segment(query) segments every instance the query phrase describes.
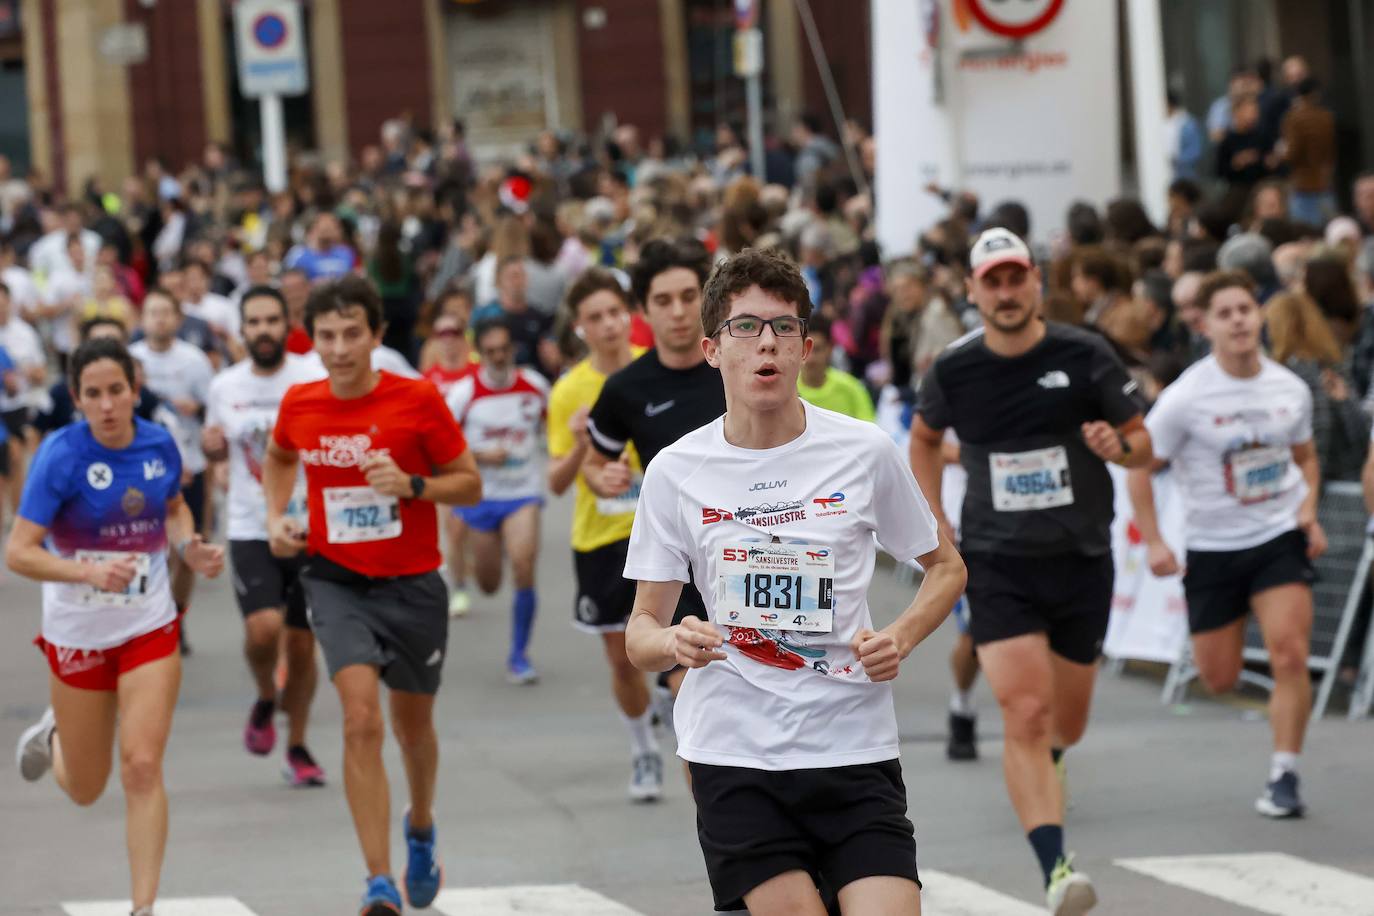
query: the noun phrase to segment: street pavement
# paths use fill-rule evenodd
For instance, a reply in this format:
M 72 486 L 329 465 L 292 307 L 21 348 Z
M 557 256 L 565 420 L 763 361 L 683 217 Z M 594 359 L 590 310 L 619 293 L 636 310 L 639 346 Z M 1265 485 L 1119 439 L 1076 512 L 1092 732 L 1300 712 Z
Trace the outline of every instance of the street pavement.
M 448 889 L 434 909 L 447 914 L 581 914 L 585 916 L 698 916 L 712 909 L 681 769 L 670 764 L 664 801 L 638 807 L 627 802 L 628 742 L 612 705 L 599 641 L 571 628 L 572 582 L 567 536 L 571 499 L 553 500 L 545 520 L 540 568 L 540 612 L 532 656 L 543 678 L 535 687 L 514 687 L 503 681 L 510 595 L 476 599 L 471 617 L 454 622 L 438 711 L 441 759 L 437 812 Z M 1068 755 L 1072 805 L 1066 828 L 1068 844 L 1098 887 L 1104 914 L 1363 916 L 1374 914 L 1374 724 L 1330 720 L 1314 724 L 1301 768 L 1310 816 L 1295 822 L 1269 822 L 1252 811 L 1268 765 L 1268 731 L 1254 704 L 1219 703 L 1194 693 L 1186 707 L 1161 707 L 1157 679 L 1137 673 L 1102 675 L 1088 737 Z M 316 700 L 310 744 L 331 778 L 325 789 L 292 790 L 280 779 L 281 747 L 269 758 L 250 757 L 240 739 L 252 691 L 240 652 L 241 624 L 227 576 L 200 585 L 187 627 L 196 652 L 189 659 L 166 763 L 172 821 L 159 916 L 336 916 L 354 913 L 364 874 L 341 789 L 341 730 L 337 699 L 325 683 Z M 952 620 L 906 661 L 896 686 L 904 771 L 918 842 L 927 916 L 1026 916 L 1044 910 L 1038 870 L 1002 788 L 1000 720 L 983 684 L 980 761 L 949 764 L 943 750 Z M 103 916 L 128 913 L 122 801 L 116 775 L 102 800 L 85 810 L 68 803 L 49 778 L 29 786 L 7 761 L 0 766 L 0 914 Z M 6 753 L 46 704 L 47 675 L 31 642 L 39 621 L 39 588 L 8 573 L 0 581 L 0 745 Z M 912 590 L 880 566 L 870 596 L 880 625 L 907 605 Z M 404 865 L 399 823 L 405 795 L 399 757 L 389 745 L 397 873 Z

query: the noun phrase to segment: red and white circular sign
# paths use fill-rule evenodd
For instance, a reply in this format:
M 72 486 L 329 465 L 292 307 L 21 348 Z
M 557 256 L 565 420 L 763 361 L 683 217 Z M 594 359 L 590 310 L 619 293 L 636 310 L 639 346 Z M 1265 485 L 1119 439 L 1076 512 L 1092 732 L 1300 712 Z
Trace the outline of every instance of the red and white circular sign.
M 966 0 L 973 17 L 986 29 L 995 34 L 1014 39 L 1026 38 L 1048 27 L 1062 10 L 1065 0 Z

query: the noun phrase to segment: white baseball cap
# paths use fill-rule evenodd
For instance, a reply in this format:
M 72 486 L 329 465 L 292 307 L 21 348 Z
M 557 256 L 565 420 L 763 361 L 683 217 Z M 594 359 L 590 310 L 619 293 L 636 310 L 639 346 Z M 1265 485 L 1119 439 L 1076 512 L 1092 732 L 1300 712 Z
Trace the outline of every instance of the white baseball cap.
M 1028 269 L 1033 266 L 1032 256 L 1028 247 L 1018 236 L 1005 228 L 995 227 L 986 230 L 980 234 L 973 244 L 970 254 L 970 266 L 974 277 L 979 278 L 994 267 L 1007 263 L 1018 264 Z

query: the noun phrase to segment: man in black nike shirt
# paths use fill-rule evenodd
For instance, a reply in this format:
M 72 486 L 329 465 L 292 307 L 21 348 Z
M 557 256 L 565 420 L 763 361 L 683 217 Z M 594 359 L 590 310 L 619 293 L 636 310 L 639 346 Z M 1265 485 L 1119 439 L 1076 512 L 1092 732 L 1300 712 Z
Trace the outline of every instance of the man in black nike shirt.
M 654 333 L 655 347 L 608 378 L 588 418 L 587 429 L 591 445 L 583 470 L 589 488 L 600 497 L 614 497 L 626 493 L 635 482 L 629 464 L 623 460 L 627 446 L 632 445 L 645 469 L 662 449 L 686 434 L 715 420 L 725 412 L 724 388 L 719 371 L 707 364 L 702 346 L 701 291 L 710 269 L 710 254 L 693 238 L 675 241 L 653 240 L 645 245 L 632 271 L 632 288 Z M 691 614 L 705 619 L 704 603 L 694 586 L 683 587 L 676 618 Z M 677 668 L 660 681 L 675 694 L 686 671 Z
M 1052 916 L 1078 916 L 1096 904 L 1096 893 L 1087 875 L 1074 871 L 1063 844 L 1063 791 L 1055 771 L 1064 750 L 1078 741 L 1086 727 L 1098 657 L 1107 628 L 1114 578 L 1109 532 L 1113 514 L 1113 487 L 1105 462 L 1131 467 L 1148 466 L 1152 455 L 1136 385 L 1105 341 L 1094 333 L 1041 319 L 1040 278 L 1025 242 L 1004 228 L 986 230 L 971 247 L 968 292 L 984 326 L 953 343 L 940 355 L 921 382 L 911 440 L 911 466 L 944 532 L 952 534 L 940 508 L 943 430 L 954 429 L 968 480 L 962 512 L 960 549 L 967 567 L 970 628 L 980 663 L 1002 709 L 1005 735 L 1004 768 L 1009 794 L 1041 866 Z

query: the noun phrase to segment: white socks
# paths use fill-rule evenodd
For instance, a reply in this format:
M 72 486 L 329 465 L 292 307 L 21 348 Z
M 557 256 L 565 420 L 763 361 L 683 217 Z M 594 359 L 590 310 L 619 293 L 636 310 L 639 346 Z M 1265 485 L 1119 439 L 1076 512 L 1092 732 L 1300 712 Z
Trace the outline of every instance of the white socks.
M 648 753 L 656 753 L 660 750 L 653 732 L 652 714 L 652 703 L 643 714 L 637 718 L 633 718 L 621 712 L 620 715 L 627 728 L 630 736 L 632 752 L 635 757 Z
M 976 717 L 976 709 L 972 699 L 971 690 L 961 690 L 957 688 L 951 693 L 950 704 L 950 711 L 964 717 Z
M 1277 751 L 1272 754 L 1269 781 L 1274 781 L 1278 779 L 1286 772 L 1296 772 L 1299 754 L 1295 752 Z

